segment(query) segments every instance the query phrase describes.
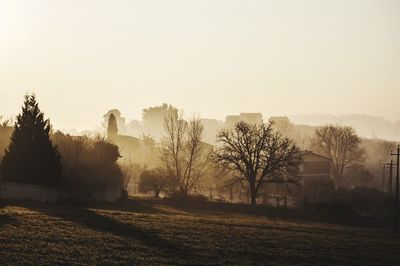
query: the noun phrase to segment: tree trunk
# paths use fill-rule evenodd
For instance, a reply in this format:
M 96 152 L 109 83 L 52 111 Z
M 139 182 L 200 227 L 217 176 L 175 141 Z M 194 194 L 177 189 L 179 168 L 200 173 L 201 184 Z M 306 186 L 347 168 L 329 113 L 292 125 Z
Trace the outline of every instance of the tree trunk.
M 252 191 L 251 192 L 251 205 L 254 206 L 256 205 L 256 193 Z
M 258 203 L 256 201 L 257 195 L 257 190 L 258 190 L 256 186 L 256 177 L 254 176 L 250 178 L 249 183 L 249 190 L 248 190 L 250 193 L 250 203 L 253 207 L 254 206 Z
M 254 206 L 258 203 L 256 203 L 257 193 L 254 185 L 250 185 L 250 190 L 249 188 L 250 194 L 251 202 L 250 202 L 252 206 Z

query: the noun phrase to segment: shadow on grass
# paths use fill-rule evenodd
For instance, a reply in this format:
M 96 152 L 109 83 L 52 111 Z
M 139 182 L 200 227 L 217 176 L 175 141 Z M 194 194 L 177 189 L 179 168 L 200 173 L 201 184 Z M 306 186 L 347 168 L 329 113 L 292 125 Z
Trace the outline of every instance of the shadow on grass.
M 90 206 L 82 207 L 66 205 L 54 205 L 23 202 L 21 206 L 40 213 L 67 221 L 101 233 L 107 233 L 126 239 L 138 241 L 148 248 L 157 250 L 157 252 L 160 252 L 169 257 L 186 259 L 191 257 L 190 250 L 184 250 L 175 243 L 160 237 L 158 233 L 154 231 L 150 231 L 134 224 L 134 220 L 130 223 L 123 222 L 110 216 L 104 215 L 88 208 L 92 208 Z M 114 208 L 107 204 L 95 204 L 98 206 L 94 209 L 117 211 L 136 211 L 141 210 L 147 213 L 149 212 L 154 213 L 158 210 L 136 204 L 134 206 L 126 207 L 114 205 Z
M 154 201 L 150 200 L 137 200 L 130 198 L 129 199 L 125 199 L 115 203 L 81 203 L 73 204 L 72 206 L 83 208 L 87 208 L 103 210 L 111 211 L 130 212 L 134 213 L 151 214 L 168 214 L 169 212 L 156 207 L 158 206 Z M 70 205 L 69 203 L 65 205 Z
M 174 214 L 173 211 L 196 215 L 224 215 L 228 214 L 239 215 L 246 215 L 263 216 L 270 219 L 280 219 L 291 220 L 295 222 L 305 223 L 309 222 L 326 223 L 350 226 L 368 227 L 388 230 L 392 231 L 392 221 L 388 218 L 366 217 L 350 213 L 341 213 L 340 211 L 324 210 L 310 210 L 263 206 L 264 205 L 250 206 L 249 204 L 190 200 L 182 200 L 164 199 L 144 197 L 135 197 L 117 203 L 111 204 L 106 203 L 85 205 L 87 207 L 104 210 L 154 214 Z
M 195 214 L 204 215 L 216 215 L 231 214 L 263 216 L 272 219 L 279 219 L 292 220 L 298 222 L 307 222 L 330 223 L 342 225 L 380 228 L 381 229 L 391 230 L 391 222 L 389 218 L 366 217 L 355 214 L 344 213 L 324 210 L 308 210 L 285 208 L 280 208 L 264 206 L 260 205 L 252 206 L 245 204 L 218 202 L 196 201 L 186 201 L 166 199 L 162 200 L 152 200 L 158 202 L 159 205 L 178 210 Z
M 5 225 L 10 224 L 14 224 L 18 221 L 10 214 L 6 213 L 2 213 L 0 212 L 0 224 L 0 228 Z M 3 209 L 4 208 L 8 206 L 8 203 L 5 201 L 0 201 L 0 211 Z
M 354 214 L 345 214 L 338 212 L 319 210 L 308 210 L 285 208 L 277 208 L 259 205 L 253 206 L 246 204 L 219 202 L 184 200 L 161 199 L 149 198 L 136 198 L 131 198 L 115 203 L 92 203 L 69 205 L 70 204 L 54 205 L 49 205 L 43 204 L 39 206 L 50 206 L 47 209 L 49 215 L 56 216 L 60 216 L 75 217 L 77 209 L 89 219 L 100 215 L 95 212 L 90 213 L 90 209 L 110 211 L 126 212 L 146 214 L 160 214 L 173 215 L 177 213 L 183 213 L 197 215 L 247 215 L 262 216 L 271 219 L 283 219 L 299 223 L 305 223 L 312 222 L 364 227 L 376 228 L 388 230 L 392 231 L 392 223 L 391 219 L 385 218 L 365 217 Z M 32 203 L 24 202 L 21 206 L 26 207 L 39 205 Z M 127 232 L 116 230 L 114 234 L 124 234 Z M 74 222 L 79 223 L 81 219 L 77 216 Z M 46 211 L 45 207 L 37 211 L 41 212 Z M 86 226 L 91 226 L 89 222 Z M 118 224 L 113 228 L 118 228 Z M 121 228 L 125 225 L 121 223 Z M 101 228 L 101 223 L 98 227 Z M 107 223 L 107 221 L 102 222 Z
M 10 216 L 12 215 L 7 214 L 4 214 L 0 213 L 0 228 L 8 224 L 14 224 L 18 221 L 14 218 Z

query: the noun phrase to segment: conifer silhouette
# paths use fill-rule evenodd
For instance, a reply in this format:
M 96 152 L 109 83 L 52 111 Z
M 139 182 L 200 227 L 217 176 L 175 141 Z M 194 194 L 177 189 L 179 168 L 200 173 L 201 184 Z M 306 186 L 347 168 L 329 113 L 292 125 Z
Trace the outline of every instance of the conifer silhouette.
M 6 151 L 1 164 L 2 179 L 6 181 L 33 184 L 42 185 L 57 186 L 61 184 L 62 168 L 60 155 L 56 146 L 55 147 L 50 139 L 51 124 L 49 120 L 44 120 L 44 115 L 40 110 L 35 95 L 25 95 L 24 105 L 22 108 L 22 113 L 18 115 L 15 125 L 10 144 Z
M 107 135 L 109 139 L 114 139 L 118 134 L 118 130 L 117 123 L 115 115 L 111 113 L 109 117 L 108 128 L 108 133 Z

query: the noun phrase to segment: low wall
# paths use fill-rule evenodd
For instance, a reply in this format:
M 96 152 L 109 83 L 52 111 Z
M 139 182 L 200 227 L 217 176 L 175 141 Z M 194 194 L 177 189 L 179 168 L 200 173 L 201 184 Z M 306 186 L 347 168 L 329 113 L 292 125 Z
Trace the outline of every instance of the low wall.
M 104 193 L 96 193 L 92 195 L 82 196 L 78 197 L 72 193 L 67 193 L 58 188 L 54 187 L 43 186 L 37 185 L 17 183 L 7 182 L 0 181 L 0 199 L 9 200 L 26 200 L 38 202 L 57 203 L 61 200 L 68 200 L 76 198 L 80 201 L 86 202 L 109 202 L 111 203 L 116 201 L 120 198 L 121 194 L 121 185 L 110 186 Z
M 16 183 L 6 182 L 0 182 L 0 199 L 11 200 L 29 200 L 39 202 L 57 203 L 59 201 L 61 194 L 60 190 L 58 188 L 27 184 Z

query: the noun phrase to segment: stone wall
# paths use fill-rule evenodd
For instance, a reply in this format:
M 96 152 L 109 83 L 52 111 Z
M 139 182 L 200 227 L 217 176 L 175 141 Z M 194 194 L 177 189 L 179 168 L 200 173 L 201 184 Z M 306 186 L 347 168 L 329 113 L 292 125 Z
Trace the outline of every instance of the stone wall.
M 27 200 L 39 202 L 57 203 L 59 201 L 61 194 L 60 190 L 58 188 L 42 186 L 27 184 L 16 183 L 6 182 L 0 182 L 0 199 L 11 200 Z
M 117 201 L 121 196 L 121 186 L 119 185 L 110 186 L 105 192 L 101 193 L 95 193 L 91 195 L 76 195 L 73 193 L 68 193 L 60 189 L 55 187 L 51 187 L 19 183 L 5 182 L 0 181 L 0 199 L 7 200 L 26 200 L 38 202 L 57 203 L 61 201 L 69 201 L 94 202 L 109 202 L 111 203 Z

